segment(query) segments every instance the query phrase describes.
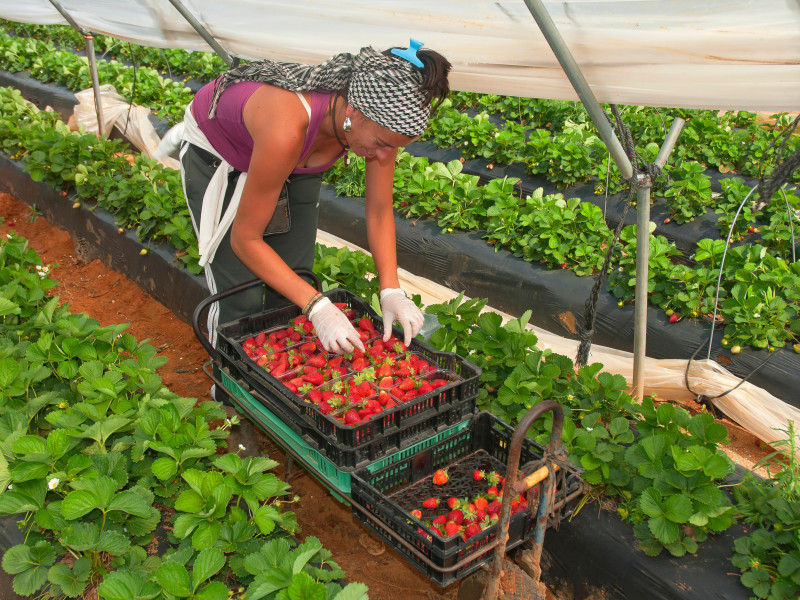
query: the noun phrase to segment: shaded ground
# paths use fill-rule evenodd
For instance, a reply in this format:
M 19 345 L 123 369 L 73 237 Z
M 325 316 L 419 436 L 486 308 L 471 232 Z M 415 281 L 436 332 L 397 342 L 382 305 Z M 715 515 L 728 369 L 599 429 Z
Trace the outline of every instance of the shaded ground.
M 60 284 L 52 291 L 76 313 L 85 312 L 103 324 L 131 323 L 128 331 L 140 340 L 148 339 L 168 361 L 158 372 L 168 387 L 183 397 L 208 398 L 210 383 L 202 368 L 208 357 L 193 333 L 191 326 L 181 321 L 124 275 L 108 269 L 98 260 L 87 262 L 78 259 L 68 232 L 52 226 L 43 218 L 33 219 L 31 209 L 24 203 L 7 194 L 0 194 L 0 235 L 12 229 L 27 239 L 46 264 L 57 265 L 50 275 Z M 434 600 L 457 598 L 457 584 L 439 588 L 393 551 L 384 545 L 353 517 L 349 508 L 338 501 L 319 483 L 295 465 L 290 474 L 290 482 L 301 500 L 293 507 L 304 535 L 313 535 L 319 538 L 347 574 L 347 581 L 358 581 L 369 585 L 371 600 L 417 599 Z M 286 480 L 284 453 L 264 435 L 245 422 L 236 432 L 235 444 L 242 443 L 249 452 L 265 454 L 281 462 L 276 474 Z M 759 446 L 755 437 L 723 418 L 730 432 L 731 442 L 730 453 L 737 462 L 749 467 L 768 450 Z M 0 571 L 0 599 L 15 599 L 7 576 Z

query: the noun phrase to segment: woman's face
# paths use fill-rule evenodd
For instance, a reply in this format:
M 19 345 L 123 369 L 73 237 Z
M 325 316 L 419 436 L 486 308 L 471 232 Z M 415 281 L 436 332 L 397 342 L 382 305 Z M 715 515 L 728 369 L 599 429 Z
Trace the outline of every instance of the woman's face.
M 345 133 L 345 138 L 352 152 L 358 156 L 369 158 L 377 158 L 381 161 L 394 156 L 396 149 L 407 145 L 417 140 L 420 136 L 412 137 L 394 132 L 365 117 L 360 111 L 355 110 L 352 119 L 352 130 Z

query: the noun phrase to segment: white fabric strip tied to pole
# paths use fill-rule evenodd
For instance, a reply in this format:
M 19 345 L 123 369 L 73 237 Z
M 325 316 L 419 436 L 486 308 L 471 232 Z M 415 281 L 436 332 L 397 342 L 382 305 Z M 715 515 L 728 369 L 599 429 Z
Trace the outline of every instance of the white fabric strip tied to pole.
M 112 84 L 99 85 L 99 101 L 102 107 L 103 131 L 108 132 L 115 128 L 140 151 L 150 158 L 157 159 L 165 167 L 179 169 L 178 161 L 168 156 L 157 157 L 158 146 L 161 141 L 150 120 L 151 111 L 148 107 L 132 104 L 118 93 Z M 84 127 L 87 132 L 99 132 L 94 101 L 94 91 L 90 88 L 75 93 L 78 103 L 75 107 L 70 124 L 77 129 Z

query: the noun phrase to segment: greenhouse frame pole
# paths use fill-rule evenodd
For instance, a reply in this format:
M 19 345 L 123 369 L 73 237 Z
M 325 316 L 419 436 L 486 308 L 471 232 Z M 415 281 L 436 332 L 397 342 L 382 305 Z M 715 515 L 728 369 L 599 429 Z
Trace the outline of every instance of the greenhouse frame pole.
M 184 6 L 180 0 L 169 0 L 171 4 L 175 7 L 182 16 L 222 59 L 229 68 L 233 66 L 234 60 L 224 49 L 208 31 L 203 24 L 198 21 L 190 11 Z
M 525 3 L 597 129 L 600 137 L 606 145 L 623 178 L 629 181 L 633 176 L 633 166 L 601 107 L 564 40 L 541 0 L 525 0 Z M 651 178 L 646 174 L 639 174 L 633 185 L 637 190 L 637 254 L 635 296 L 633 395 L 643 400 L 644 394 L 644 363 L 646 354 L 647 298 L 649 275 L 649 231 Z M 665 164 L 684 122 L 680 119 L 675 119 L 656 160 L 660 168 Z
M 86 46 L 86 51 L 89 62 L 94 97 L 94 101 L 98 125 L 98 133 L 101 138 L 105 135 L 102 108 L 99 92 L 99 83 L 94 44 L 94 37 L 93 33 L 84 30 L 61 5 L 57 0 L 50 0 L 51 3 L 75 30 L 79 32 L 84 38 Z

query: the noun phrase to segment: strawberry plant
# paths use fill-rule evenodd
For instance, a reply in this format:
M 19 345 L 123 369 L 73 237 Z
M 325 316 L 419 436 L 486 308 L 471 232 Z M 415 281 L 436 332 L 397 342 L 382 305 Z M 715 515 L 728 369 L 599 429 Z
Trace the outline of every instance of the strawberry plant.
M 711 204 L 711 179 L 704 173 L 705 167 L 699 163 L 685 160 L 674 167 L 665 168 L 671 180 L 669 187 L 664 194 L 667 198 L 673 221 L 680 224 L 693 221 L 695 217 L 704 214 Z
M 12 576 L 16 594 L 46 598 L 95 596 L 108 600 L 180 597 L 224 600 L 229 597 L 228 582 L 255 596 L 265 578 L 288 590 L 327 590 L 327 598 L 365 598 L 365 586 L 353 583 L 342 589 L 331 581 L 344 575 L 323 549 L 311 539 L 293 551 L 296 520 L 284 507 L 290 487 L 268 471 L 277 464 L 264 457 L 244 458 L 223 452 L 231 421 L 213 430 L 209 424 L 226 416 L 216 403 L 178 397 L 165 388 L 156 372 L 164 362 L 152 347 L 125 332 L 127 325 L 102 326 L 85 315 L 75 315 L 44 293 L 54 285 L 38 257 L 21 238 L 8 234 L 0 245 L 0 514 L 18 516 L 25 541 L 5 550 L 1 566 Z M 248 559 L 271 544 L 280 544 L 281 556 L 293 555 L 293 567 L 287 574 L 282 563 L 256 573 L 246 568 Z M 161 527 L 170 542 L 163 556 L 147 554 L 155 530 Z
M 751 533 L 735 540 L 732 562 L 742 573 L 740 581 L 759 598 L 787 598 L 796 596 L 800 591 L 800 580 L 797 569 L 800 564 L 800 504 L 797 457 L 797 439 L 793 421 L 789 420 L 787 429 L 781 431 L 788 437 L 771 443 L 777 451 L 761 460 L 760 465 L 767 467 L 769 475 L 766 479 L 755 478 L 750 472 L 733 490 L 739 518 L 750 527 Z

